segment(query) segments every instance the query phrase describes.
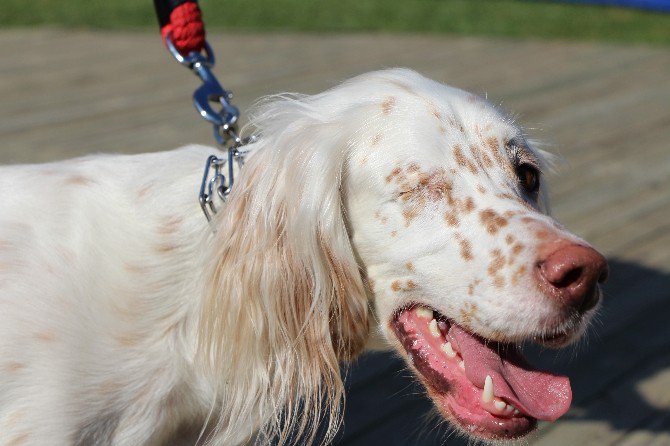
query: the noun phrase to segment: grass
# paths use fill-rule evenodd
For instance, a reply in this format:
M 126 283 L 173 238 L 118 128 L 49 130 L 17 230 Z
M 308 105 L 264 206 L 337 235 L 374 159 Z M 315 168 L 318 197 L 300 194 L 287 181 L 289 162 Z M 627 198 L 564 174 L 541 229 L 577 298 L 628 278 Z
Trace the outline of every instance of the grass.
M 670 45 L 670 15 L 629 9 L 556 3 L 545 1 L 517 0 L 226 0 L 200 0 L 208 30 L 245 31 L 373 32 L 440 33 L 513 37 L 556 38 L 574 40 L 600 40 L 622 42 L 643 42 L 664 45 Z M 46 25 L 64 27 L 115 29 L 129 29 L 152 28 L 156 26 L 152 0 L 3 0 L 0 26 L 35 26 Z

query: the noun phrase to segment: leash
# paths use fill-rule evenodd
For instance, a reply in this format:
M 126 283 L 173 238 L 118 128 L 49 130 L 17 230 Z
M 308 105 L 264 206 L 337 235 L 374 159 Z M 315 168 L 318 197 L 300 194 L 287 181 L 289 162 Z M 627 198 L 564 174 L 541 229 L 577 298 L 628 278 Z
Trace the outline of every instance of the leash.
M 208 222 L 217 211 L 213 198 L 218 195 L 221 200 L 225 201 L 234 184 L 234 162 L 240 167 L 244 164 L 245 153 L 240 147 L 254 141 L 253 136 L 242 140 L 237 131 L 236 124 L 239 117 L 239 110 L 231 104 L 232 94 L 221 86 L 211 69 L 215 64 L 214 52 L 205 38 L 205 30 L 201 12 L 196 0 L 153 0 L 163 40 L 168 50 L 177 62 L 188 68 L 201 79 L 202 83 L 193 94 L 193 103 L 200 116 L 212 124 L 215 141 L 227 152 L 227 158 L 220 158 L 212 154 L 207 160 L 199 194 L 199 202 Z M 222 173 L 227 163 L 227 177 Z

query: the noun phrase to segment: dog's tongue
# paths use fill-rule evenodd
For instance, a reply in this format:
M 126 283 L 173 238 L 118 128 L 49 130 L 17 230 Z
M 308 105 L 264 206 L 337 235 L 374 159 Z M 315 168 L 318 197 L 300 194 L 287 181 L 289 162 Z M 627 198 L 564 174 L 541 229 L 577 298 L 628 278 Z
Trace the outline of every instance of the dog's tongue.
M 486 376 L 490 375 L 494 385 L 494 395 L 507 400 L 527 415 L 540 420 L 553 421 L 563 415 L 569 408 L 572 397 L 571 387 L 567 377 L 555 375 L 548 372 L 533 369 L 514 348 L 504 348 L 499 352 L 501 345 L 495 344 L 487 347 L 482 339 L 465 331 L 456 324 L 452 324 L 449 331 L 448 336 L 455 342 L 466 365 L 465 372 L 467 378 L 475 385 L 483 389 Z

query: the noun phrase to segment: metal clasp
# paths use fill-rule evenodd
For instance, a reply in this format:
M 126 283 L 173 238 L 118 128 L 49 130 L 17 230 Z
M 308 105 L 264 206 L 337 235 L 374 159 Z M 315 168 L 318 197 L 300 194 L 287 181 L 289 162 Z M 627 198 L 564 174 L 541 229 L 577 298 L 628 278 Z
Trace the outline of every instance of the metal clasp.
M 203 84 L 194 91 L 193 100 L 196 109 L 201 116 L 213 125 L 214 137 L 218 144 L 227 150 L 227 159 L 219 158 L 215 155 L 211 155 L 207 160 L 199 192 L 199 203 L 208 221 L 211 221 L 212 217 L 217 211 L 214 201 L 216 195 L 224 202 L 234 183 L 234 162 L 240 167 L 244 164 L 245 152 L 239 149 L 244 145 L 254 141 L 254 136 L 243 139 L 238 135 L 235 127 L 239 114 L 239 109 L 231 104 L 232 94 L 223 88 L 209 68 L 215 65 L 214 53 L 209 45 L 205 40 L 204 47 L 204 54 L 195 51 L 184 56 L 177 50 L 172 41 L 171 34 L 166 37 L 167 47 L 174 58 L 181 64 L 189 68 L 202 80 Z M 228 167 L 227 176 L 222 173 L 226 163 Z M 220 110 L 216 110 L 213 104 L 220 106 Z
M 234 130 L 239 114 L 238 108 L 231 104 L 232 94 L 223 88 L 210 69 L 215 63 L 214 53 L 209 45 L 205 40 L 204 47 L 204 54 L 194 51 L 185 56 L 181 55 L 172 42 L 171 35 L 167 35 L 166 43 L 170 52 L 179 63 L 189 68 L 202 80 L 203 84 L 194 91 L 193 102 L 196 109 L 201 116 L 212 124 L 216 141 L 223 146 L 227 145 L 229 141 L 233 139 L 233 145 L 240 142 Z M 220 111 L 214 108 L 213 104 L 220 106 Z

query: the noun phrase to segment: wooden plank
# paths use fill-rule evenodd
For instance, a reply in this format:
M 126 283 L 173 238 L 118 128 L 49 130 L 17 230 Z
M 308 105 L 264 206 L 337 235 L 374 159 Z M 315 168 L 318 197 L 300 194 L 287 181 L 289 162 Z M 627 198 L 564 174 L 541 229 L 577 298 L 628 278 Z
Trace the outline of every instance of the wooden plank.
M 670 393 L 658 390 L 670 388 L 670 342 L 665 349 L 659 352 L 657 356 L 635 368 L 628 376 L 605 389 L 593 403 L 574 411 L 560 423 L 547 430 L 533 443 L 538 446 L 564 444 L 573 444 L 598 446 L 616 444 L 629 432 L 644 426 L 648 429 L 653 429 L 657 426 L 662 428 L 663 422 L 658 426 L 654 421 L 666 417 L 670 408 Z M 666 436 L 666 431 L 656 431 L 654 437 L 659 434 Z

